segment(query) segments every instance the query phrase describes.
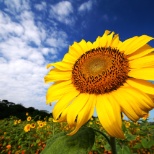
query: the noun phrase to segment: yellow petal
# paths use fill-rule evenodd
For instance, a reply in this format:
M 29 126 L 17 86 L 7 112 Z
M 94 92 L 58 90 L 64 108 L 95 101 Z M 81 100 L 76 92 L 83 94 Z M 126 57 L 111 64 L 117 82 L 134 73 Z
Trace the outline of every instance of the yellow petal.
M 111 47 L 112 40 L 113 38 L 114 32 L 112 32 L 112 33 L 108 35 L 107 39 L 107 43 L 106 47 Z
M 74 134 L 79 130 L 81 126 L 85 124 L 92 116 L 94 112 L 95 105 L 96 99 L 96 95 L 91 94 L 90 96 L 89 94 L 89 99 L 83 108 L 79 113 L 77 119 L 77 121 L 75 129 L 70 133 L 69 134 L 69 135 L 73 135 Z
M 120 109 L 116 103 L 114 102 L 112 102 L 111 104 L 110 100 L 109 100 L 107 95 L 105 94 L 103 95 L 97 95 L 96 109 L 98 116 L 99 119 L 104 128 L 111 136 L 119 138 L 124 138 L 124 136 L 118 121 L 120 120 L 116 118 L 120 118 L 121 120 L 120 113 Z M 116 108 L 113 108 L 113 104 L 112 103 L 114 103 L 114 106 L 116 106 Z
M 72 71 L 73 65 L 75 64 L 72 64 L 64 62 L 57 62 L 49 65 L 53 66 L 58 69 L 64 71 Z
M 83 53 L 82 49 L 80 47 L 77 42 L 74 42 L 72 46 L 69 46 L 69 49 L 68 54 L 70 54 L 73 58 L 74 56 L 73 61 L 75 60 L 76 61 Z
M 154 54 L 150 54 L 150 55 L 142 57 L 142 58 L 135 59 L 131 61 L 129 61 L 129 64 L 130 68 L 139 68 L 146 67 L 150 67 L 154 66 Z
M 51 86 L 48 90 L 46 95 L 47 103 L 48 103 L 58 100 L 65 94 L 68 92 L 70 92 L 70 91 L 75 89 L 75 87 L 71 84 L 66 84 L 66 86 L 63 86 L 63 84 L 61 84 L 66 82 L 63 82 L 59 85 L 58 83 L 56 87 L 56 84 L 55 86 Z M 62 88 L 57 88 L 60 87 Z
M 53 70 L 49 70 L 51 71 L 44 77 L 45 81 L 45 83 L 59 81 L 71 80 L 72 74 L 72 72 L 70 71 L 60 71 L 56 69 L 51 69 Z
M 125 91 L 127 94 L 131 94 L 129 95 L 134 98 L 134 105 L 137 104 L 139 108 L 143 110 L 143 111 L 147 111 L 151 110 L 154 106 L 154 104 L 152 100 L 148 95 L 141 91 L 132 87 L 128 88 L 129 87 L 126 87 L 121 90 Z
M 125 54 L 129 55 L 129 54 L 133 53 L 140 48 L 150 41 L 154 39 L 154 38 L 151 37 L 146 35 L 143 35 L 139 37 L 132 42 L 130 46 L 128 46 L 125 50 Z
M 125 81 L 131 86 L 142 91 L 143 92 L 154 95 L 154 84 L 153 84 L 150 82 L 144 80 L 138 79 L 133 79 L 129 78 L 129 79 Z
M 122 111 L 125 113 L 128 118 L 134 121 L 138 120 L 140 118 L 136 112 L 133 105 L 131 101 L 132 97 L 130 100 L 129 97 L 130 99 L 130 95 L 125 92 L 119 89 L 121 89 L 120 87 L 117 91 L 113 91 L 111 94 L 115 99 L 117 103 L 121 106 Z M 134 101 L 133 102 L 134 104 Z
M 73 64 L 76 62 L 77 58 L 75 58 L 79 56 L 77 54 L 73 55 L 73 53 L 66 53 L 64 56 L 63 60 L 62 61 Z
M 133 77 L 138 79 L 149 80 L 154 80 L 154 68 L 143 68 L 141 69 L 132 69 L 128 72 L 128 76 Z
M 89 40 L 87 43 L 88 51 L 92 49 L 93 49 L 93 45 Z
M 67 116 L 68 108 L 65 108 L 61 114 L 60 114 L 58 119 L 54 119 L 54 122 L 67 122 Z
M 109 38 L 107 38 L 109 33 L 111 32 L 107 30 L 106 30 L 103 35 L 100 39 L 100 47 L 106 47 L 107 43 L 107 39 Z
M 139 58 L 144 56 L 152 52 L 153 50 L 154 52 L 154 47 L 153 49 L 150 45 L 146 44 L 140 48 L 133 53 L 128 56 L 128 59 L 131 60 Z
M 132 43 L 133 42 L 139 37 L 137 36 L 130 38 L 126 40 L 120 44 L 119 43 L 118 48 L 120 52 L 124 52 L 125 54 L 126 49 L 129 48 L 129 47 Z
M 53 63 L 48 63 L 50 64 L 47 64 L 46 69 L 47 67 L 47 69 L 51 67 Z
M 63 98 L 62 96 L 61 98 L 55 105 L 53 109 L 53 115 L 54 119 L 57 119 L 59 116 L 63 111 L 71 102 L 79 93 L 79 91 L 77 91 L 74 87 L 74 89 L 64 95 L 63 94 Z
M 82 48 L 83 52 L 84 53 L 88 51 L 89 49 L 85 40 L 82 40 L 78 43 L 81 48 Z
M 81 111 L 87 102 L 89 97 L 89 94 L 81 94 L 83 93 L 79 94 L 76 98 L 68 108 L 69 108 L 68 110 L 67 117 L 67 121 L 70 126 L 74 125 L 75 123 L 75 121 L 79 112 Z
M 118 46 L 119 42 L 119 35 L 117 33 L 113 38 L 111 45 L 112 48 L 116 48 Z
M 78 58 L 86 51 L 80 46 L 80 44 L 76 42 L 75 41 L 71 47 L 70 45 L 69 51 L 70 55 L 72 51 L 72 53 L 75 52 Z
M 96 48 L 100 47 L 100 38 L 102 37 L 98 36 L 95 42 L 93 43 L 93 47 Z

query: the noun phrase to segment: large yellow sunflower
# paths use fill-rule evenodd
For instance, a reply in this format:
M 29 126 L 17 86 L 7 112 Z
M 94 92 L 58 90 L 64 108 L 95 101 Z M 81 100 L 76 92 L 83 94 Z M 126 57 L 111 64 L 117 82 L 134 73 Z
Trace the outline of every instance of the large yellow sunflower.
M 122 123 L 121 118 L 121 112 L 125 113 L 129 119 L 135 121 L 147 114 L 154 106 L 153 98 L 154 94 L 154 85 L 150 82 L 145 80 L 154 80 L 154 52 L 153 54 L 154 48 L 147 44 L 150 41 L 154 39 L 148 35 L 136 36 L 128 39 L 123 42 L 119 40 L 119 36 L 113 32 L 105 31 L 102 37 L 98 37 L 94 43 L 88 42 L 82 40 L 78 43 L 76 42 L 70 47 L 68 52 L 60 62 L 52 63 L 47 65 L 47 68 L 53 67 L 45 77 L 45 82 L 54 82 L 49 88 L 46 95 L 47 103 L 57 102 L 53 110 L 53 116 L 55 120 L 59 122 L 63 121 L 67 121 L 68 125 L 73 129 L 70 134 L 71 135 L 77 132 L 81 126 L 87 122 L 92 117 L 95 107 L 96 109 L 98 117 L 102 125 L 109 135 L 114 137 L 125 138 L 121 128 Z

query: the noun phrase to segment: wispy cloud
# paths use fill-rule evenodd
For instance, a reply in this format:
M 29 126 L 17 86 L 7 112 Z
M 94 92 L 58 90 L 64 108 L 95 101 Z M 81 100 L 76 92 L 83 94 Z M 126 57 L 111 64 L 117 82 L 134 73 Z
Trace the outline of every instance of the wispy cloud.
M 37 10 L 41 11 L 46 9 L 47 5 L 46 2 L 42 2 L 39 4 L 35 4 L 34 6 Z
M 74 19 L 71 15 L 73 14 L 73 7 L 71 3 L 72 2 L 67 1 L 64 1 L 60 2 L 54 5 L 51 5 L 50 16 L 50 17 L 55 19 L 62 23 L 69 25 L 75 24 L 74 23 Z
M 68 38 L 67 34 L 63 31 L 59 30 L 54 27 L 47 29 L 45 24 L 40 22 L 40 20 L 37 21 L 36 15 L 31 9 L 31 2 L 28 0 L 7 0 L 3 2 L 5 3 L 6 7 L 0 11 L 0 73 L 0 98 L 15 102 L 16 103 L 21 103 L 25 106 L 33 106 L 40 109 L 44 109 L 48 110 L 48 108 L 45 104 L 45 95 L 47 87 L 44 83 L 43 79 L 47 71 L 45 66 L 48 62 L 46 58 L 49 54 L 52 57 L 49 59 L 55 61 L 55 59 L 61 50 L 67 46 L 68 42 Z M 37 9 L 41 10 L 40 6 L 36 4 Z M 68 10 L 68 14 L 65 12 L 66 15 L 70 15 Z M 39 4 L 45 6 L 45 3 Z
M 93 4 L 92 0 L 90 0 L 88 1 L 83 3 L 79 6 L 78 10 L 79 12 L 90 11 L 92 8 Z

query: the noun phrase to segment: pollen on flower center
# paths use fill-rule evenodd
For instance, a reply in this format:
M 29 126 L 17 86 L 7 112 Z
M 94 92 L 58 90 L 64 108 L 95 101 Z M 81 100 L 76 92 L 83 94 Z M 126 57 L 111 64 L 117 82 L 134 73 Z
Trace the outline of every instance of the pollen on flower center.
M 116 49 L 108 48 L 97 48 L 89 51 L 88 51 L 79 58 L 74 65 L 72 72 L 72 81 L 77 90 L 78 90 L 82 93 L 99 94 L 107 93 L 117 89 L 118 88 L 125 82 L 128 77 L 129 66 L 127 58 L 124 54 L 120 52 Z

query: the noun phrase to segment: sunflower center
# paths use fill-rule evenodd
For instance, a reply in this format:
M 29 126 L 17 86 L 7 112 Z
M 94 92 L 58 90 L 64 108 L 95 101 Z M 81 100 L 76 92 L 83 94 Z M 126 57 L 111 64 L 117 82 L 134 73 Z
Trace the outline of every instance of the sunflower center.
M 119 88 L 125 82 L 128 77 L 129 66 L 127 58 L 123 53 L 119 52 L 119 50 L 110 48 L 97 48 L 89 51 L 88 51 L 79 58 L 74 65 L 72 72 L 72 81 L 77 90 L 78 90 L 82 93 L 98 94 L 102 94 L 110 92 Z

